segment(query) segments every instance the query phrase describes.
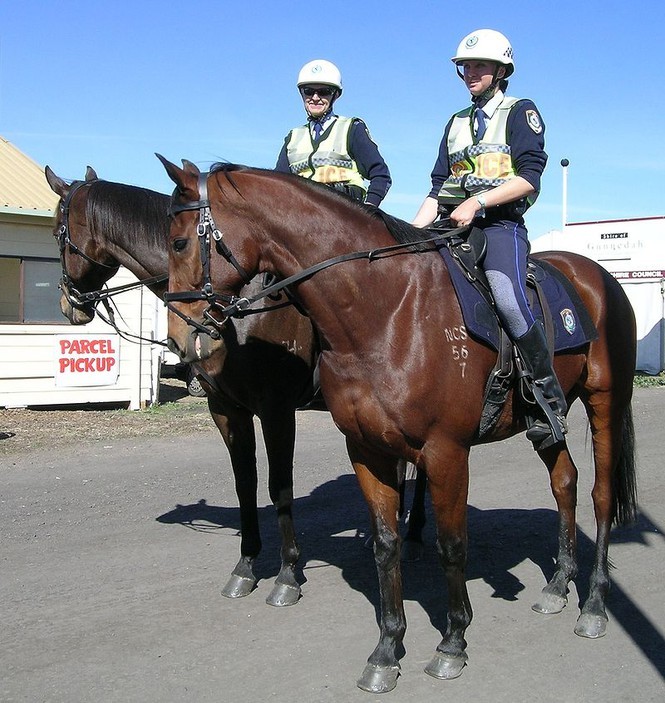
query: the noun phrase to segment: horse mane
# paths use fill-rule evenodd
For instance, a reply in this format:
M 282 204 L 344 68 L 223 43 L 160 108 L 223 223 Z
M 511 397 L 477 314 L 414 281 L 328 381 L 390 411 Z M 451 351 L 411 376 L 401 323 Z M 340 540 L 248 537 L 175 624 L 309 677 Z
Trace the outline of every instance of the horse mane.
M 235 190 L 239 192 L 237 186 L 232 177 L 232 173 L 243 171 L 254 171 L 292 179 L 293 183 L 305 189 L 311 189 L 320 195 L 325 193 L 331 198 L 338 199 L 350 207 L 374 219 L 380 220 L 386 227 L 397 243 L 402 244 L 414 244 L 415 251 L 426 251 L 431 249 L 431 245 L 421 244 L 427 237 L 423 230 L 414 226 L 375 207 L 361 203 L 344 192 L 322 183 L 291 174 L 286 174 L 267 169 L 253 168 L 227 162 L 217 162 L 211 166 L 210 173 L 222 172 Z
M 143 188 L 101 180 L 95 180 L 91 184 L 86 204 L 86 215 L 91 234 L 116 242 L 122 242 L 129 246 L 150 244 L 159 247 L 163 247 L 168 236 L 170 224 L 168 213 L 170 196 Z

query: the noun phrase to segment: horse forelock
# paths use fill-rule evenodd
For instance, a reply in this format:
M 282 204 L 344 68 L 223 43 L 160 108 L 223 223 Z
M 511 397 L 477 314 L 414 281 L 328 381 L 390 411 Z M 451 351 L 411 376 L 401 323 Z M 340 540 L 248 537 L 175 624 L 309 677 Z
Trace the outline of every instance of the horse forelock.
M 99 180 L 91 184 L 86 203 L 86 217 L 91 234 L 131 248 L 135 248 L 147 245 L 151 247 L 164 247 L 168 234 L 170 223 L 168 215 L 169 196 L 140 187 Z

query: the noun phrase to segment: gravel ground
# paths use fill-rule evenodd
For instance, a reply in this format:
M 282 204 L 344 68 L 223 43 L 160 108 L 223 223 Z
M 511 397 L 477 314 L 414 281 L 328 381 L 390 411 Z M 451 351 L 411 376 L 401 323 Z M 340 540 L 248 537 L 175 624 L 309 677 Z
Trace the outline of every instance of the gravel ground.
M 267 465 L 260 441 L 258 500 L 263 549 L 256 565 L 258 587 L 247 598 L 231 599 L 219 595 L 240 550 L 240 516 L 229 457 L 200 400 L 181 398 L 152 412 L 66 412 L 45 439 L 52 444 L 67 439 L 66 425 L 74 441 L 66 446 L 2 457 L 0 566 L 0 601 L 3 605 L 0 687 L 1 703 L 181 703 L 257 701 L 279 703 L 663 703 L 665 672 L 665 490 L 662 443 L 665 389 L 637 389 L 634 405 L 639 467 L 640 515 L 637 525 L 611 533 L 612 587 L 608 601 L 609 622 L 607 636 L 593 641 L 572 634 L 593 563 L 595 531 L 591 495 L 594 477 L 587 425 L 580 402 L 571 409 L 569 447 L 579 466 L 578 529 L 580 575 L 571 586 L 568 605 L 560 615 L 539 616 L 530 609 L 553 570 L 558 525 L 547 474 L 523 436 L 473 449 L 470 474 L 468 586 L 475 618 L 468 632 L 469 665 L 460 679 L 439 682 L 423 673 L 446 626 L 445 589 L 435 547 L 434 520 L 427 521 L 423 562 L 402 565 L 407 628 L 398 689 L 377 698 L 358 690 L 354 684 L 377 640 L 378 585 L 371 552 L 364 547 L 368 514 L 346 453 L 344 440 L 327 413 L 299 413 L 295 465 L 294 514 L 302 554 L 298 574 L 304 595 L 296 606 L 278 609 L 265 604 L 279 569 L 279 529 L 266 484 Z M 59 411 L 21 411 L 29 420 L 22 428 L 33 440 L 42 422 L 54 423 Z M 18 414 L 0 412 L 0 429 L 18 429 Z M 0 441 L 0 452 L 22 436 Z M 125 440 L 109 433 L 133 431 Z
M 72 407 L 21 409 L 0 409 L 0 457 L 14 455 L 22 452 L 50 448 L 57 449 L 78 442 L 92 443 L 141 436 L 147 437 L 217 431 L 210 417 L 205 398 L 196 398 L 188 395 L 184 382 L 173 378 L 163 378 L 160 383 L 159 404 L 142 411 L 133 411 L 121 409 L 100 409 L 100 405 L 92 405 L 88 408 Z

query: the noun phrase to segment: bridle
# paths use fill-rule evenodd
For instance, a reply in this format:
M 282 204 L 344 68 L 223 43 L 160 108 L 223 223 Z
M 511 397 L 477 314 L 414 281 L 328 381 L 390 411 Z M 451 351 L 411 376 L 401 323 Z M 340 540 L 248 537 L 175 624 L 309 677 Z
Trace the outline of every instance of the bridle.
M 251 278 L 235 257 L 223 240 L 223 234 L 214 221 L 208 197 L 207 183 L 209 172 L 203 172 L 198 174 L 198 186 L 199 200 L 177 203 L 178 188 L 173 192 L 169 213 L 171 217 L 185 211 L 199 211 L 199 221 L 196 228 L 203 274 L 201 290 L 196 291 L 166 292 L 163 297 L 169 310 L 181 318 L 189 325 L 215 339 L 219 339 L 224 322 L 221 322 L 212 315 L 213 312 L 221 313 L 226 320 L 229 316 L 225 311 L 238 300 L 236 296 L 214 293 L 210 271 L 212 244 L 214 240 L 216 251 L 230 263 L 240 275 L 245 285 L 250 283 Z M 209 304 L 202 314 L 208 324 L 200 324 L 169 303 L 181 301 L 191 302 L 204 299 Z M 220 306 L 220 301 L 229 304 L 229 306 Z
M 91 263 L 106 268 L 117 268 L 94 260 L 73 243 L 70 236 L 69 219 L 70 206 L 74 196 L 82 188 L 90 185 L 93 181 L 75 181 L 71 185 L 66 197 L 60 201 L 61 225 L 54 234 L 58 244 L 62 275 L 59 287 L 69 304 L 78 309 L 84 309 L 94 305 L 96 298 L 83 294 L 74 287 L 72 280 L 67 269 L 66 258 L 66 251 L 80 256 Z
M 307 279 L 322 270 L 345 261 L 361 259 L 373 260 L 398 251 L 429 243 L 443 242 L 442 234 L 416 242 L 402 243 L 370 250 L 347 253 L 327 259 L 264 288 L 257 294 L 247 297 L 242 297 L 214 292 L 210 271 L 212 241 L 214 241 L 216 250 L 234 267 L 246 285 L 252 279 L 235 257 L 223 239 L 223 234 L 215 224 L 208 197 L 207 180 L 211 172 L 203 172 L 198 175 L 198 190 L 200 197 L 199 201 L 177 202 L 179 191 L 177 187 L 173 193 L 169 213 L 172 217 L 183 211 L 199 211 L 199 222 L 196 229 L 198 239 L 203 272 L 203 283 L 201 289 L 197 291 L 166 292 L 163 297 L 169 309 L 189 325 L 216 340 L 221 338 L 221 332 L 228 318 L 241 317 L 257 312 L 268 312 L 270 309 L 258 310 L 249 309 L 252 304 L 287 288 L 291 285 Z M 203 313 L 206 323 L 201 324 L 169 303 L 176 302 L 190 302 L 204 300 L 208 302 L 208 306 Z M 222 317 L 221 321 L 212 315 L 213 311 Z
M 54 236 L 58 244 L 62 275 L 59 287 L 66 299 L 72 307 L 81 310 L 95 306 L 100 300 L 105 302 L 115 295 L 144 285 L 148 286 L 169 280 L 167 275 L 154 276 L 134 283 L 82 293 L 75 287 L 67 269 L 66 260 L 66 251 L 79 256 L 93 265 L 116 271 L 120 264 L 107 264 L 96 260 L 89 256 L 73 242 L 70 235 L 69 218 L 70 206 L 74 196 L 82 187 L 92 185 L 93 180 L 87 181 L 73 181 L 67 194 L 60 202 L 61 224 Z

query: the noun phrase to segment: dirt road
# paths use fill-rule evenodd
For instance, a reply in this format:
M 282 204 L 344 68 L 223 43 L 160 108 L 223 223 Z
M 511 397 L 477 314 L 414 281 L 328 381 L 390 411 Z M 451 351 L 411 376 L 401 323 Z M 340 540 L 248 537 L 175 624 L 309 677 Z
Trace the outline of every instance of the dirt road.
M 303 552 L 303 599 L 292 608 L 276 609 L 264 604 L 279 563 L 276 525 L 265 487 L 265 460 L 263 456 L 260 500 L 264 542 L 258 587 L 247 599 L 227 600 L 219 592 L 237 559 L 239 518 L 228 457 L 211 424 L 195 433 L 114 437 L 92 436 L 76 444 L 3 454 L 0 501 L 2 519 L 0 599 L 3 609 L 0 657 L 0 698 L 1 702 L 198 702 L 263 701 L 317 703 L 373 700 L 354 685 L 378 638 L 376 578 L 371 553 L 363 547 L 367 522 L 364 505 L 346 458 L 343 441 L 326 413 L 300 413 L 296 466 L 296 523 Z M 441 637 L 445 619 L 442 582 L 429 525 L 425 560 L 403 566 L 408 627 L 397 690 L 382 696 L 381 701 L 480 703 L 550 702 L 661 703 L 665 698 L 665 477 L 662 454 L 665 389 L 637 390 L 634 407 L 639 456 L 641 517 L 636 527 L 614 531 L 610 553 L 615 566 L 607 636 L 594 642 L 573 635 L 579 596 L 573 585 L 566 610 L 557 616 L 539 616 L 529 608 L 551 572 L 556 541 L 556 517 L 545 471 L 523 437 L 473 451 L 469 518 L 470 538 L 469 588 L 475 617 L 467 633 L 469 664 L 460 678 L 446 683 L 429 678 L 423 671 Z M 583 593 L 590 563 L 594 530 L 590 496 L 592 473 L 587 430 L 578 407 L 574 409 L 570 444 L 580 470 L 579 517 Z

